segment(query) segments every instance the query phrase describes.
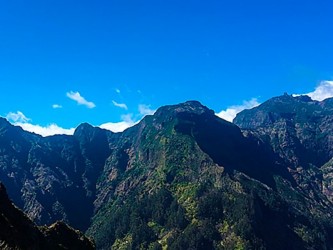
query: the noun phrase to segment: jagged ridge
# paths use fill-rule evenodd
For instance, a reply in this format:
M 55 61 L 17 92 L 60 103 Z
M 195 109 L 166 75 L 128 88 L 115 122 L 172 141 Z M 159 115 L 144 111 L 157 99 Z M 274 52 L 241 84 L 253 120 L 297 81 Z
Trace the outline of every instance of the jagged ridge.
M 332 149 L 329 133 L 319 138 L 311 137 L 313 133 L 308 133 L 308 128 L 319 126 L 314 120 L 327 121 L 320 124 L 320 129 L 331 129 L 329 124 L 332 108 L 330 100 L 318 103 L 304 97 L 293 97 L 285 95 L 273 99 L 253 110 L 243 112 L 234 120 L 242 129 L 215 116 L 213 111 L 195 101 L 162 107 L 152 116 L 147 116 L 137 125 L 121 133 L 114 133 L 84 124 L 80 125 L 72 136 L 56 136 L 44 138 L 25 132 L 6 123 L 0 130 L 0 164 L 1 178 L 5 182 L 18 205 L 28 212 L 29 216 L 40 223 L 63 219 L 76 228 L 87 229 L 89 234 L 94 237 L 99 249 L 145 248 L 158 249 L 166 246 L 170 249 L 244 248 L 293 249 L 332 248 L 332 223 L 330 219 L 333 214 L 331 200 L 331 164 L 324 165 L 329 159 Z M 303 156 L 303 152 L 313 152 L 308 142 L 319 139 L 322 151 L 316 152 L 317 162 L 309 153 Z M 303 133 L 308 136 L 303 141 L 296 138 Z M 296 129 L 297 133 L 291 134 Z

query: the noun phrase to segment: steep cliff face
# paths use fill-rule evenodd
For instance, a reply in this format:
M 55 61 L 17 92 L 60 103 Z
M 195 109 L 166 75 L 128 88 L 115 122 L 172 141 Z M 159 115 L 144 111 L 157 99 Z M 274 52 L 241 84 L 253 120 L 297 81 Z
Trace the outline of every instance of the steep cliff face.
M 52 222 L 61 219 L 78 229 L 88 229 L 88 234 L 95 238 L 98 249 L 162 249 L 262 249 L 333 249 L 332 160 L 332 100 L 317 102 L 305 97 L 293 97 L 285 95 L 270 100 L 257 108 L 240 113 L 233 124 L 216 117 L 213 111 L 195 101 L 162 107 L 152 116 L 147 116 L 137 125 L 120 133 L 114 133 L 84 124 L 80 125 L 72 136 L 54 136 L 45 138 L 25 132 L 2 119 L 0 123 L 0 180 L 5 183 L 16 204 L 27 212 L 29 217 L 38 223 Z M 64 224 L 56 224 L 51 228 L 40 229 L 44 235 L 57 236 L 51 230 L 65 228 Z
M 279 155 L 290 163 L 292 167 L 308 167 L 312 165 L 319 167 L 325 163 L 333 157 L 333 129 L 332 125 L 333 117 L 333 103 L 332 99 L 327 99 L 321 102 L 315 101 L 306 96 L 293 97 L 286 94 L 282 96 L 273 98 L 253 109 L 244 111 L 238 114 L 234 120 L 235 124 L 245 131 L 252 132 L 257 136 L 269 144 Z
M 68 136 L 60 135 L 44 138 L 40 136 L 28 133 L 17 127 L 12 126 L 8 122 L 1 118 L 0 129 L 0 172 L 1 180 L 8 188 L 9 192 L 15 203 L 27 213 L 29 217 L 39 224 L 45 224 L 52 223 L 57 220 L 63 220 L 82 230 L 87 229 L 90 223 L 90 219 L 93 214 L 93 205 L 96 189 L 96 182 L 103 168 L 106 159 L 110 153 L 109 142 L 113 138 L 113 133 L 84 124 L 78 127 L 74 136 Z
M 72 229 L 65 224 L 60 222 L 58 222 L 49 227 L 37 227 L 25 214 L 12 204 L 8 197 L 4 185 L 0 182 L 0 248 L 10 250 L 14 249 L 23 250 L 53 249 L 57 250 L 64 249 L 95 249 L 94 244 L 91 240 L 87 238 L 81 233 Z
M 319 201 L 332 208 L 333 193 L 332 172 L 333 142 L 333 97 L 320 102 L 312 100 L 310 97 L 304 96 L 293 97 L 285 94 L 285 95 L 271 99 L 256 108 L 239 113 L 233 122 L 240 127 L 245 135 L 253 135 L 259 138 L 273 149 L 281 158 L 285 160 L 285 164 L 292 175 L 302 193 L 307 196 L 312 200 Z

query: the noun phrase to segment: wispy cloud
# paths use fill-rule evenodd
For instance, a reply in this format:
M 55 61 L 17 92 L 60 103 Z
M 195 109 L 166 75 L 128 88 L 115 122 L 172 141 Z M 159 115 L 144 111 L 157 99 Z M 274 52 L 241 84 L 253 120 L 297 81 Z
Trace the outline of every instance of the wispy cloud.
M 154 114 L 156 110 L 151 109 L 150 106 L 151 105 L 140 104 L 138 107 L 138 108 L 140 115 L 144 116 L 147 115 L 152 115 Z
M 24 130 L 38 134 L 44 136 L 49 136 L 59 134 L 73 135 L 75 128 L 66 129 L 58 126 L 57 124 L 51 124 L 46 126 L 42 126 L 29 123 L 24 123 L 16 122 L 18 123 L 14 123 L 14 125 L 22 127 Z
M 98 127 L 109 130 L 116 133 L 117 132 L 121 132 L 128 128 L 133 126 L 139 122 L 140 121 L 134 121 L 132 118 L 132 114 L 126 114 L 128 115 L 124 115 L 121 117 L 122 121 L 118 122 L 110 122 L 102 124 Z
M 116 123 L 111 122 L 105 123 L 100 125 L 99 127 L 103 129 L 105 129 L 111 131 L 115 133 L 119 132 L 123 132 L 126 129 L 135 125 L 134 123 L 130 123 L 123 121 L 119 122 L 114 122 Z
M 317 86 L 313 92 L 311 92 L 304 94 L 295 94 L 292 96 L 306 95 L 310 97 L 314 100 L 321 101 L 328 98 L 333 97 L 333 81 L 321 81 L 318 86 Z
M 38 134 L 44 136 L 49 136 L 59 134 L 73 135 L 76 128 L 68 128 L 70 129 L 63 128 L 54 123 L 52 123 L 46 126 L 42 126 L 37 124 L 33 124 L 30 119 L 21 112 L 17 111 L 18 112 L 11 112 L 7 114 L 6 118 L 14 125 L 22 127 L 24 130 Z M 145 115 L 149 115 L 153 114 L 156 110 L 150 108 L 150 105 L 140 104 L 138 107 L 138 113 L 133 115 L 134 114 L 125 114 L 121 116 L 121 120 L 118 122 L 110 122 L 104 123 L 97 127 L 109 130 L 115 132 L 121 132 L 128 128 L 133 126 L 139 123 Z
M 11 122 L 20 122 L 22 123 L 30 121 L 31 119 L 26 117 L 21 111 L 17 111 L 16 113 L 12 112 L 10 112 L 6 115 L 6 119 Z
M 31 132 L 44 136 L 48 136 L 58 134 L 64 134 L 71 135 L 73 134 L 75 129 L 73 128 L 67 129 L 60 127 L 57 125 L 53 123 L 46 126 L 42 126 L 34 124 L 31 123 L 31 119 L 26 117 L 21 111 L 17 111 L 16 113 L 12 112 L 11 112 L 7 114 L 6 119 L 14 125 L 19 126 L 23 129 L 29 132 Z
M 128 110 L 128 108 L 126 104 L 124 103 L 117 103 L 116 101 L 112 100 L 113 105 L 115 106 L 123 109 Z
M 226 121 L 232 122 L 238 113 L 245 109 L 249 109 L 257 106 L 260 104 L 256 98 L 252 98 L 252 99 L 247 101 L 243 101 L 243 104 L 239 105 L 234 105 L 227 108 L 226 110 L 222 110 L 222 111 L 216 114 L 218 116 L 223 119 L 228 120 Z
M 75 92 L 71 91 L 66 93 L 67 97 L 77 102 L 78 105 L 83 105 L 87 107 L 88 108 L 94 108 L 97 106 L 92 102 L 88 101 L 82 96 L 81 95 L 79 92 Z
M 109 130 L 113 132 L 121 132 L 128 128 L 133 126 L 137 124 L 142 120 L 145 115 L 149 115 L 154 114 L 155 110 L 151 109 L 150 105 L 140 104 L 138 107 L 139 114 L 138 115 L 134 115 L 135 118 L 133 118 L 133 114 L 129 114 L 123 115 L 121 117 L 121 121 L 119 122 L 108 122 L 100 125 L 99 127 L 105 129 Z
M 54 109 L 58 109 L 62 108 L 62 105 L 57 104 L 53 104 L 52 107 Z
M 121 93 L 120 89 L 116 88 L 115 91 L 116 93 L 120 94 Z

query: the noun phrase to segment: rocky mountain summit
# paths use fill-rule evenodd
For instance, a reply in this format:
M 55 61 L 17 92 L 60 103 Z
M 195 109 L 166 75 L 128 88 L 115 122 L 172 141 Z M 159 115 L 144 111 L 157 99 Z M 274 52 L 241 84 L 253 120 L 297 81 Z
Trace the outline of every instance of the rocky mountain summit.
M 251 134 L 255 136 L 271 146 L 276 153 L 286 161 L 289 171 L 299 186 L 304 188 L 305 192 L 309 191 L 309 186 L 317 190 L 317 194 L 324 194 L 331 202 L 333 198 L 332 194 L 333 188 L 330 175 L 332 168 L 333 146 L 333 97 L 320 102 L 314 101 L 309 96 L 299 96 L 295 97 L 285 94 L 285 95 L 271 99 L 256 108 L 239 113 L 233 122 L 242 129 L 244 134 Z M 311 192 L 311 196 L 316 195 Z
M 318 167 L 321 166 L 333 157 L 333 98 L 327 99 L 321 102 L 312 100 L 309 96 L 299 96 L 295 97 L 285 94 L 285 95 L 271 99 L 259 106 L 250 110 L 246 110 L 238 114 L 234 121 L 241 129 L 254 132 L 258 136 L 269 143 L 273 147 L 274 151 L 279 153 L 283 158 L 288 160 L 295 167 L 300 166 L 307 167 L 311 164 Z
M 138 124 L 120 133 L 114 133 L 82 123 L 72 136 L 58 135 L 44 138 L 13 126 L 4 119 L 0 119 L 0 179 L 6 186 L 15 204 L 39 225 L 62 220 L 75 228 L 81 229 L 94 238 L 98 249 L 333 249 L 333 197 L 333 161 L 332 126 L 333 102 L 331 98 L 318 103 L 305 96 L 296 97 L 285 95 L 269 100 L 256 108 L 242 112 L 230 123 L 215 116 L 214 112 L 196 101 L 191 101 L 159 108 L 154 115 L 147 116 Z

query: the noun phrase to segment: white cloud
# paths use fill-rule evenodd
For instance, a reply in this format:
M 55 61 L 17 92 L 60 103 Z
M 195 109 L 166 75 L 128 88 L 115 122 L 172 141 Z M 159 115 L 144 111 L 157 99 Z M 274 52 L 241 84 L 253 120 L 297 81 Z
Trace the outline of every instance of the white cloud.
M 313 92 L 311 92 L 304 94 L 295 94 L 292 96 L 306 95 L 310 97 L 314 100 L 321 101 L 328 98 L 333 97 L 333 81 L 321 81 L 318 86 L 317 86 Z
M 103 129 L 109 130 L 116 133 L 118 132 L 122 132 L 126 129 L 135 125 L 135 123 L 131 123 L 123 121 L 119 122 L 110 122 L 102 124 L 99 127 Z
M 135 123 L 132 118 L 133 115 L 131 114 L 126 114 L 121 116 L 122 121 L 128 122 L 129 123 L 133 123 L 131 122 Z
M 243 101 L 243 104 L 241 105 L 236 105 L 228 107 L 226 110 L 222 110 L 222 111 L 216 114 L 218 116 L 223 119 L 228 120 L 226 121 L 232 122 L 238 113 L 245 109 L 249 109 L 257 106 L 260 104 L 255 97 L 250 100 L 248 101 Z
M 115 91 L 116 93 L 120 94 L 121 93 L 120 89 L 116 88 Z
M 119 122 L 110 122 L 102 124 L 98 127 L 109 130 L 116 133 L 117 132 L 121 132 L 128 128 L 133 126 L 139 122 L 140 121 L 134 121 L 131 114 L 126 114 L 128 115 L 122 115 L 121 119 L 123 120 Z
M 67 97 L 77 102 L 78 105 L 83 105 L 89 108 L 93 108 L 97 106 L 92 102 L 86 100 L 85 98 L 81 96 L 79 92 L 75 92 L 71 91 L 66 93 Z
M 13 125 L 22 127 L 24 130 L 38 134 L 43 136 L 47 136 L 59 134 L 73 135 L 75 128 L 70 128 L 68 129 L 60 127 L 56 124 L 52 123 L 52 124 L 45 126 L 38 125 L 30 123 L 31 119 L 27 118 L 22 112 L 18 111 L 16 113 L 10 112 L 6 117 Z M 153 114 L 156 110 L 151 109 L 149 105 L 141 104 L 138 107 L 139 115 L 127 114 L 121 116 L 121 121 L 117 122 L 108 122 L 100 125 L 99 127 L 108 130 L 115 132 L 121 132 L 128 128 L 138 124 L 145 115 L 149 115 Z
M 128 110 L 128 108 L 126 104 L 124 103 L 117 103 L 116 101 L 112 100 L 113 105 L 115 106 L 123 109 Z
M 113 132 L 121 132 L 128 128 L 133 126 L 139 123 L 145 115 L 150 115 L 152 114 L 156 111 L 151 109 L 149 105 L 141 104 L 138 107 L 139 114 L 134 120 L 132 114 L 128 114 L 124 115 L 121 116 L 121 121 L 119 122 L 110 122 L 102 124 L 98 127 L 109 130 Z
M 26 117 L 21 111 L 17 111 L 16 113 L 11 112 L 6 115 L 6 119 L 11 122 L 22 122 L 22 123 L 30 121 L 31 119 Z
M 73 134 L 75 129 L 74 128 L 68 129 L 66 129 L 62 128 L 55 124 L 52 124 L 45 126 L 36 125 L 31 123 L 31 119 L 26 117 L 22 112 L 18 111 L 16 113 L 12 112 L 8 113 L 6 117 L 6 119 L 14 125 L 19 126 L 23 129 L 29 132 L 31 132 L 44 136 L 48 136 L 58 134 L 64 134 L 71 135 Z
M 149 105 L 141 104 L 138 107 L 138 108 L 140 115 L 144 116 L 147 115 L 152 115 L 154 114 L 156 110 L 152 110 Z
M 54 109 L 58 109 L 62 108 L 62 105 L 57 104 L 53 104 L 52 107 Z
M 44 136 L 49 136 L 59 134 L 73 135 L 73 134 L 75 130 L 74 128 L 67 129 L 60 127 L 59 126 L 55 124 L 51 124 L 44 127 L 39 125 L 35 125 L 30 123 L 24 123 L 18 122 L 13 124 L 16 126 L 20 126 L 23 129 L 27 131 L 31 132 Z

